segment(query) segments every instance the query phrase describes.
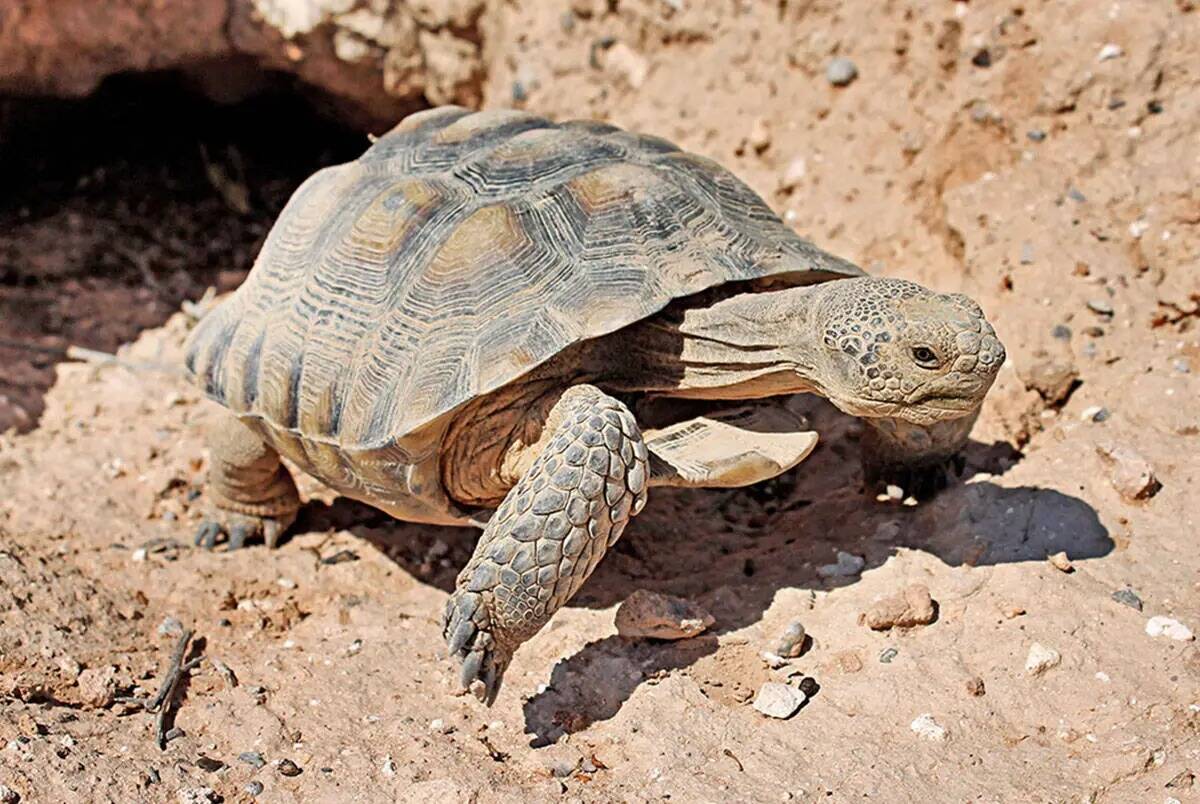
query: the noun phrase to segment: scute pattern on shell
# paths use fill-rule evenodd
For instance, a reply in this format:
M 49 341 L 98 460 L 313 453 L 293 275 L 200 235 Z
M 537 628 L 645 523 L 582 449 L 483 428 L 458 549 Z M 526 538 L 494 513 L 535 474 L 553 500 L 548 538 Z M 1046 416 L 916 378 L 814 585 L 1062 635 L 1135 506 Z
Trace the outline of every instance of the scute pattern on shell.
M 317 442 L 367 449 L 393 444 L 472 398 L 510 382 L 577 341 L 606 334 L 655 313 L 672 300 L 725 282 L 775 276 L 798 285 L 862 273 L 853 265 L 827 254 L 796 235 L 742 182 L 714 162 L 680 150 L 663 140 L 584 120 L 559 124 L 521 111 L 470 112 L 455 106 L 413 114 L 352 162 L 318 172 L 296 192 L 269 235 L 252 272 L 237 293 L 201 321 L 188 344 L 187 365 L 207 394 L 236 413 Z

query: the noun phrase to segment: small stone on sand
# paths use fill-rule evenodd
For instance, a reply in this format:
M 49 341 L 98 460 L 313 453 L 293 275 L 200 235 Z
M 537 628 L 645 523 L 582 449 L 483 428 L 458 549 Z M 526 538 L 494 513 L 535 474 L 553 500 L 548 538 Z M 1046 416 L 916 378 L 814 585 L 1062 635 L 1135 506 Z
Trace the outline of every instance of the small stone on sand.
M 790 623 L 776 642 L 771 652 L 787 659 L 801 656 L 806 638 L 806 630 L 803 624 L 798 620 Z
M 1129 586 L 1115 591 L 1111 595 L 1112 600 L 1135 609 L 1140 612 L 1143 608 L 1143 602 L 1139 596 Z
M 1160 487 L 1152 465 L 1134 449 L 1125 446 L 1110 444 L 1102 444 L 1097 447 L 1097 451 L 1103 459 L 1112 466 L 1111 482 L 1113 486 L 1123 498 L 1130 501 L 1145 500 L 1155 495 Z
M 865 566 L 865 561 L 863 557 L 847 553 L 843 551 L 837 551 L 837 563 L 820 566 L 817 571 L 821 577 L 849 577 L 859 574 Z
M 1052 554 L 1047 557 L 1048 562 L 1057 569 L 1065 573 L 1070 573 L 1074 571 L 1074 567 L 1064 550 L 1056 553 Z
M 936 722 L 932 714 L 928 713 L 923 713 L 913 720 L 910 726 L 911 730 L 920 737 L 928 740 L 941 742 L 947 740 L 947 734 L 946 729 Z
M 754 709 L 766 716 L 781 719 L 785 719 L 792 716 L 806 702 L 807 696 L 801 690 L 779 682 L 766 682 L 760 688 L 753 703 Z
M 1190 641 L 1194 639 L 1194 634 L 1189 628 L 1175 619 L 1164 616 L 1155 616 L 1148 620 L 1145 627 L 1145 632 L 1152 637 L 1164 636 L 1177 641 Z
M 1030 648 L 1025 664 L 1026 674 L 1037 676 L 1059 665 L 1061 661 L 1060 653 L 1039 643 L 1034 643 Z
M 902 591 L 877 601 L 860 616 L 860 621 L 873 630 L 886 630 L 896 627 L 906 628 L 932 623 L 936 615 L 936 607 L 927 587 L 922 584 L 911 584 Z
M 826 77 L 830 84 L 840 87 L 849 85 L 858 77 L 858 70 L 856 64 L 848 58 L 838 57 L 829 62 L 826 71 Z
M 105 708 L 113 704 L 117 692 L 116 669 L 112 665 L 98 668 L 90 668 L 82 671 L 77 680 L 82 701 L 87 706 L 95 708 Z
M 637 590 L 622 602 L 617 611 L 615 621 L 618 633 L 625 637 L 643 637 L 672 640 L 689 638 L 699 635 L 715 622 L 715 618 L 696 604 L 683 598 L 664 595 L 644 590 Z

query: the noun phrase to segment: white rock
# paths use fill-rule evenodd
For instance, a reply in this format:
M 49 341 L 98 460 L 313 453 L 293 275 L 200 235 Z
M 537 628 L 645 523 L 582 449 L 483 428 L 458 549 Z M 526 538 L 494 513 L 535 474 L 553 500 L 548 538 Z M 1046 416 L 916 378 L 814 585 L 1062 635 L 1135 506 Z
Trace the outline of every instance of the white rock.
M 1030 648 L 1025 664 L 1025 669 L 1028 674 L 1036 676 L 1060 664 L 1061 656 L 1059 652 L 1035 642 Z
M 1189 641 L 1194 639 L 1194 634 L 1189 628 L 1176 620 L 1165 616 L 1155 616 L 1148 620 L 1145 627 L 1145 632 L 1152 637 L 1165 636 L 1176 641 Z
M 397 769 L 396 765 L 391 755 L 390 754 L 385 756 L 382 766 L 382 771 L 385 776 L 392 777 L 396 776 Z
M 1097 61 L 1101 62 L 1121 57 L 1124 53 L 1123 49 L 1118 45 L 1114 43 L 1106 43 L 1100 50 L 1098 54 Z
M 0 804 L 17 804 L 20 800 L 20 795 L 13 789 L 3 784 L 0 784 Z
M 753 708 L 765 716 L 781 719 L 785 719 L 791 716 L 803 705 L 807 698 L 804 692 L 797 688 L 778 682 L 766 682 L 760 688 L 753 703 Z
M 936 722 L 932 714 L 928 713 L 923 713 L 913 720 L 910 726 L 911 730 L 921 738 L 928 740 L 941 742 L 947 740 L 947 733 L 946 729 Z

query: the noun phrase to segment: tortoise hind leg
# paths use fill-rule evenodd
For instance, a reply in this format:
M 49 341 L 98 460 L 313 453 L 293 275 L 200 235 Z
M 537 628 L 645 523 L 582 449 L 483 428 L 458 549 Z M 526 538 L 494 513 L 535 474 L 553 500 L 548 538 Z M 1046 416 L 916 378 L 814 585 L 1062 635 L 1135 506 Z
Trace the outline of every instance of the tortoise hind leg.
M 533 636 L 580 588 L 633 515 L 640 511 L 646 500 L 648 453 L 632 413 L 621 403 L 588 384 L 569 388 L 551 410 L 544 429 L 551 434 L 537 458 L 509 492 L 486 527 L 470 561 L 458 576 L 456 589 L 447 602 L 443 624 L 450 654 L 462 660 L 461 683 L 490 705 L 499 689 L 501 677 L 518 646 Z
M 294 520 L 300 504 L 294 481 L 280 460 L 277 452 L 269 446 L 248 425 L 223 409 L 206 430 L 206 440 L 211 454 L 206 487 L 209 503 L 205 518 L 196 534 L 196 544 L 212 550 L 221 532 L 229 536 L 229 550 L 240 549 L 248 538 L 262 534 L 268 547 L 275 547 L 279 537 Z

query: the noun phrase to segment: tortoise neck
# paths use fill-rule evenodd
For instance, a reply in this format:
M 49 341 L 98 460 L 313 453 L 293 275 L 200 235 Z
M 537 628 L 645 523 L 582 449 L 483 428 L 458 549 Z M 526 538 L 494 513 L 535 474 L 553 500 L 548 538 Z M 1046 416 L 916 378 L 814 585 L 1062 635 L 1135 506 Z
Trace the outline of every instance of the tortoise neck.
M 822 338 L 816 322 L 820 285 L 739 294 L 702 306 L 673 310 L 634 325 L 635 332 L 617 342 L 618 353 L 608 357 L 618 374 L 628 378 L 627 389 L 657 392 L 679 397 L 721 399 L 749 399 L 804 392 L 822 392 L 817 376 Z

